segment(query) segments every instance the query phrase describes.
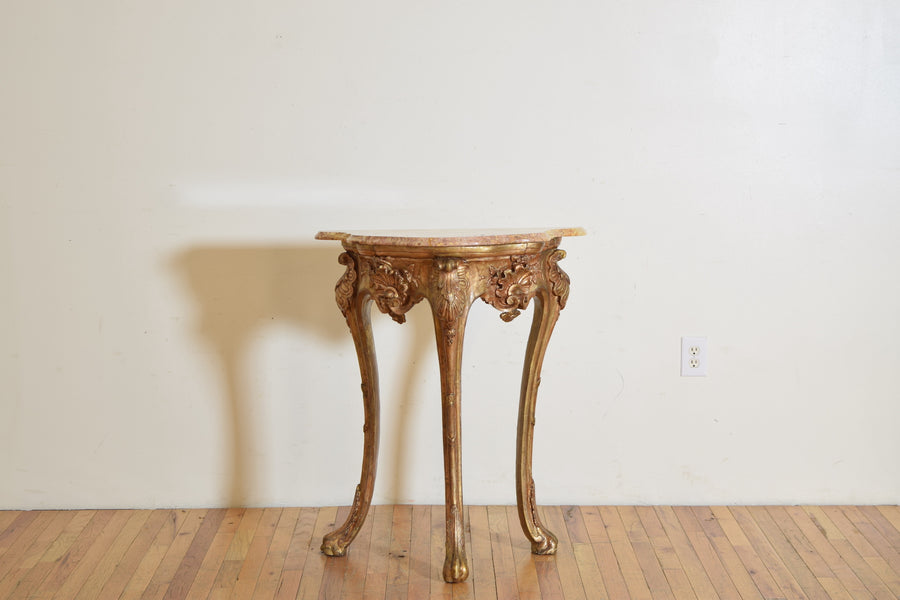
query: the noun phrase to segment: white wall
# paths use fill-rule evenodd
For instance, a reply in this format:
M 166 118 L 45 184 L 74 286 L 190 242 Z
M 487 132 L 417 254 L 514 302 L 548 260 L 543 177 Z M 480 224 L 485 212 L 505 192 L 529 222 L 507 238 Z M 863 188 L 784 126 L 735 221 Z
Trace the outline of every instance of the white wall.
M 535 468 L 540 503 L 900 503 L 900 9 L 879 0 L 640 2 L 133 2 L 102 0 L 84 3 L 11 0 L 0 9 L 0 508 L 344 504 L 349 501 L 360 470 L 362 410 L 352 341 L 333 299 L 339 245 L 311 239 L 319 228 L 582 225 L 590 236 L 563 241 L 573 289 L 548 351 L 538 407 Z M 442 503 L 438 382 L 428 306 L 418 305 L 403 328 L 378 313 L 375 324 L 383 382 L 383 434 L 375 502 Z M 463 415 L 465 498 L 471 503 L 512 503 L 517 380 L 531 313 L 508 325 L 480 302 L 470 318 L 465 358 Z M 680 336 L 710 336 L 709 377 L 679 378 Z

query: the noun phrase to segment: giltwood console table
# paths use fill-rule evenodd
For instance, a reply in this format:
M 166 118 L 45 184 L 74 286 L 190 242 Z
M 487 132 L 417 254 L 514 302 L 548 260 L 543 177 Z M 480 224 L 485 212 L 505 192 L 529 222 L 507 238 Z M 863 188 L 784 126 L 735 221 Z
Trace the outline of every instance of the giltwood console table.
M 361 374 L 365 416 L 362 473 L 347 520 L 338 528 L 324 537 L 321 549 L 328 556 L 343 556 L 363 524 L 371 502 L 376 471 L 379 423 L 378 373 L 370 320 L 370 302 L 399 323 L 405 322 L 405 313 L 421 300 L 428 299 L 434 319 L 441 380 L 446 512 L 446 557 L 442 574 L 446 582 L 464 581 L 469 573 L 465 554 L 460 445 L 460 368 L 466 319 L 470 307 L 478 297 L 499 310 L 504 321 L 511 321 L 534 299 L 535 312 L 526 353 L 521 389 L 517 434 L 516 488 L 519 519 L 535 554 L 554 554 L 558 539 L 542 525 L 537 513 L 532 468 L 532 454 L 535 404 L 542 362 L 551 332 L 569 294 L 569 278 L 557 265 L 566 253 L 558 247 L 562 237 L 584 235 L 582 228 L 474 231 L 318 232 L 316 239 L 341 241 L 345 251 L 338 259 L 347 269 L 336 285 L 336 299 L 350 329 L 356 348 Z

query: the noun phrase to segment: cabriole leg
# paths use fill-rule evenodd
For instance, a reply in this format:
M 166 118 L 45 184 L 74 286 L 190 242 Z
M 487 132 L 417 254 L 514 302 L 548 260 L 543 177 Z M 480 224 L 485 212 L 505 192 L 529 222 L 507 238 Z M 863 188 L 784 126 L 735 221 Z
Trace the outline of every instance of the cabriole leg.
M 555 554 L 558 539 L 541 522 L 536 510 L 535 489 L 532 473 L 532 455 L 536 398 L 540 380 L 540 373 L 544 355 L 553 329 L 560 311 L 558 301 L 544 289 L 534 297 L 534 317 L 527 348 L 522 380 L 517 433 L 516 491 L 518 511 L 520 522 L 526 537 L 530 540 L 533 554 Z
M 461 378 L 460 368 L 464 331 L 468 309 L 468 305 L 462 305 L 452 318 L 442 318 L 439 311 L 433 306 L 441 380 L 443 444 L 445 480 L 446 555 L 443 570 L 444 581 L 451 583 L 464 581 L 469 576 L 465 546 L 465 529 L 463 508 L 460 441 L 461 423 L 460 400 Z
M 372 497 L 376 472 L 379 437 L 379 395 L 377 365 L 370 319 L 371 297 L 363 291 L 357 294 L 352 291 L 355 286 L 344 290 L 344 299 L 342 303 L 341 284 L 353 286 L 355 278 L 352 258 L 346 259 L 350 254 L 343 254 L 340 261 L 348 266 L 348 270 L 337 286 L 338 303 L 345 315 L 355 344 L 361 373 L 364 408 L 364 445 L 361 478 L 354 495 L 352 507 L 346 520 L 340 527 L 324 536 L 321 549 L 324 554 L 331 556 L 342 556 L 346 554 L 348 547 L 358 533 L 367 515 Z

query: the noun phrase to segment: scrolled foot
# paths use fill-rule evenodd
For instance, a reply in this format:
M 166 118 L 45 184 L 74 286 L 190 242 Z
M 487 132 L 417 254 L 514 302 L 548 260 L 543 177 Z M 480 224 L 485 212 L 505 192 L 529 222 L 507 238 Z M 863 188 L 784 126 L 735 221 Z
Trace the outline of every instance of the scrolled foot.
M 341 530 L 337 530 L 324 536 L 321 547 L 321 551 L 327 556 L 340 557 L 346 555 L 348 549 L 349 543 Z
M 466 562 L 465 557 L 454 553 L 448 553 L 446 557 L 443 569 L 443 577 L 446 583 L 455 583 L 465 581 L 468 576 L 468 568 Z
M 539 534 L 534 542 L 532 542 L 532 553 L 538 555 L 551 555 L 556 553 L 558 541 L 554 534 L 544 529 L 539 529 Z

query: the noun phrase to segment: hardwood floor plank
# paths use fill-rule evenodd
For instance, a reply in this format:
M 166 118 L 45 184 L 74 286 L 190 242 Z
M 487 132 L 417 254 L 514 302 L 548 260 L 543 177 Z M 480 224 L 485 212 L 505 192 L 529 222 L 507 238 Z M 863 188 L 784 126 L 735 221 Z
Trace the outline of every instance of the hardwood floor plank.
M 844 558 L 834 547 L 818 521 L 814 520 L 803 507 L 794 506 L 784 508 L 799 530 L 811 546 L 811 551 L 820 558 L 847 591 L 850 597 L 855 599 L 874 598 L 874 596 L 865 584 L 856 574 Z
M 297 600 L 315 600 L 319 595 L 325 571 L 326 561 L 343 561 L 343 557 L 328 557 L 320 551 L 321 541 L 324 535 L 335 528 L 337 524 L 337 507 L 332 507 L 319 508 L 314 530 L 309 543 L 297 596 Z
M 63 533 L 69 525 L 75 518 L 79 514 L 78 511 L 64 510 L 62 511 L 47 511 L 54 516 L 51 521 L 41 534 L 26 551 L 21 562 L 16 567 L 20 569 L 31 569 L 38 563 L 51 546 Z
M 674 507 L 674 512 L 685 534 L 717 593 L 717 597 L 724 598 L 740 598 L 741 596 L 711 541 L 707 536 L 695 514 L 692 507 L 682 507 Z
M 53 511 L 53 519 L 41 533 L 23 553 L 12 569 L 0 580 L 0 598 L 9 598 L 15 589 L 28 585 L 28 590 L 23 594 L 27 596 L 34 588 L 35 580 L 29 580 L 30 573 L 39 562 L 41 557 L 60 535 L 75 515 L 75 511 Z M 42 577 L 36 580 L 38 584 Z
M 0 511 L 0 540 L 2 540 L 6 530 L 24 511 L 10 510 Z M 0 547 L 4 547 L 1 541 L 0 543 Z M 0 551 L 0 555 L 2 555 L 2 551 Z
M 483 598 L 493 600 L 497 599 L 496 576 L 492 553 L 490 529 L 486 506 L 470 506 L 468 511 L 469 519 L 469 528 L 472 552 L 469 559 L 475 597 L 480 600 Z
M 312 551 L 320 551 L 321 537 L 314 539 L 315 526 L 318 516 L 318 508 L 302 508 L 286 554 L 282 572 L 276 592 L 276 600 L 293 600 L 297 596 L 308 554 Z
M 900 577 L 869 541 L 847 518 L 841 507 L 834 506 L 820 507 L 823 512 L 849 542 L 852 546 L 892 592 L 900 599 Z
M 894 505 L 884 505 L 876 507 L 883 516 L 892 526 L 896 531 L 900 532 L 900 506 Z
M 885 516 L 878 506 L 857 506 L 856 509 L 874 526 L 890 545 L 895 552 L 900 552 L 900 532 Z
M 471 530 L 469 518 L 469 506 L 464 506 L 463 520 L 464 524 L 464 536 L 466 548 L 466 555 L 469 559 L 470 574 L 468 579 L 463 582 L 459 582 L 452 585 L 452 593 L 454 600 L 474 600 L 474 580 L 472 576 L 472 563 L 471 558 L 473 554 L 471 539 Z
M 0 534 L 0 559 L 4 556 L 23 533 L 38 517 L 41 511 L 21 511 L 16 513 L 16 516 Z
M 80 537 L 84 531 L 92 522 L 96 515 L 97 511 L 91 510 L 82 510 L 77 512 L 71 521 L 67 524 L 62 533 L 50 546 L 44 554 L 39 558 L 39 563 L 56 563 L 67 553 L 72 546 Z
M 0 589 L 2 589 L 4 578 L 24 561 L 26 551 L 36 543 L 44 531 L 52 522 L 53 513 L 35 511 L 27 525 L 19 529 L 16 535 L 10 537 L 7 541 L 7 550 L 0 557 Z
M 566 527 L 568 537 L 572 544 L 590 544 L 590 538 L 588 534 L 580 507 L 576 505 L 567 505 L 560 507 Z
M 265 510 L 261 508 L 247 508 L 235 531 L 234 535 L 224 558 L 225 561 L 243 561 L 248 552 L 257 528 Z
M 103 536 L 107 525 L 116 512 L 111 510 L 95 511 L 90 521 L 80 533 L 77 538 L 65 552 L 64 557 L 54 562 L 54 567 L 36 590 L 30 594 L 28 598 L 43 599 L 48 599 L 63 593 L 62 587 L 66 586 L 65 592 L 68 593 L 71 588 L 80 578 L 83 571 L 78 571 L 76 580 L 74 575 L 82 560 L 90 551 L 97 538 Z M 79 590 L 75 589 L 72 595 Z M 74 583 L 69 583 L 70 579 Z
M 581 578 L 572 543 L 569 536 L 562 507 L 558 506 L 545 506 L 542 511 L 546 520 L 545 525 L 558 537 L 558 544 L 555 556 L 555 562 L 564 598 L 579 600 L 585 600 L 586 596 L 584 585 Z
M 120 528 L 115 538 L 98 563 L 92 569 L 87 579 L 76 596 L 76 600 L 93 600 L 97 599 L 106 583 L 112 575 L 115 569 L 144 526 L 152 511 L 146 510 L 138 511 L 118 511 L 126 514 L 127 520 L 124 526 Z M 115 527 L 111 521 L 109 527 Z
M 249 508 L 244 510 L 243 514 L 234 531 L 224 556 L 220 562 L 219 568 L 207 597 L 213 600 L 223 600 L 231 597 L 253 537 L 262 517 L 263 510 L 258 508 Z
M 582 516 L 585 524 L 585 528 L 589 536 L 598 567 L 601 573 L 609 597 L 617 599 L 621 598 L 626 600 L 630 599 L 627 585 L 620 569 L 604 523 L 601 517 L 599 507 L 588 506 L 581 509 Z
M 412 507 L 411 534 L 409 558 L 409 580 L 406 598 L 426 599 L 430 593 L 430 560 L 431 554 L 429 546 L 431 537 L 431 507 L 426 505 L 416 505 Z
M 551 600 L 564 600 L 564 595 L 560 577 L 554 557 L 534 555 L 533 558 L 542 599 Z
M 771 516 L 768 507 L 748 507 L 748 510 L 756 524 L 777 554 L 779 559 L 803 592 L 804 595 L 812 600 L 830 600 L 830 597 L 819 580 L 812 572 L 795 549 L 787 536 Z
M 740 559 L 736 551 L 727 538 L 710 507 L 694 507 L 693 511 L 697 521 L 707 536 L 733 584 L 742 598 L 750 600 L 762 600 L 762 595 Z
M 844 586 L 839 579 L 815 549 L 790 516 L 787 507 L 774 506 L 768 509 L 770 514 L 790 542 L 794 549 L 816 577 L 828 593 L 830 598 L 850 600 L 853 596 Z
M 541 507 L 544 523 L 560 538 L 556 556 L 534 556 L 520 528 L 516 507 L 468 506 L 464 514 L 470 578 L 462 584 L 443 583 L 444 506 L 374 506 L 346 558 L 326 558 L 319 550 L 322 535 L 344 519 L 350 507 L 186 510 L 44 511 L 39 514 L 0 511 L 5 552 L 0 556 L 0 598 L 15 599 L 212 598 L 334 598 L 392 600 L 431 598 L 476 600 L 549 599 L 588 600 L 647 598 L 683 600 L 749 598 L 770 600 L 863 599 L 887 600 L 900 597 L 899 509 L 891 506 Z
M 209 600 L 225 600 L 231 597 L 234 586 L 238 578 L 241 566 L 241 561 L 237 560 L 227 560 L 222 563 L 212 587 L 208 595 Z
M 168 546 L 157 567 L 141 596 L 142 600 L 161 600 L 164 596 L 176 573 L 182 561 L 201 527 L 208 510 L 192 509 L 188 513 L 176 536 Z
M 193 509 L 188 511 L 173 538 L 167 545 L 155 569 L 140 596 L 144 600 L 158 600 L 163 598 L 181 563 L 202 525 L 208 510 Z
M 778 600 L 786 596 L 777 583 L 764 562 L 757 553 L 749 539 L 728 507 L 718 506 L 710 509 L 725 536 L 739 558 L 743 567 L 752 579 L 760 593 L 765 600 Z
M 155 537 L 132 574 L 127 584 L 119 597 L 123 600 L 129 600 L 141 597 L 152 579 L 169 548 L 176 538 L 181 528 L 187 520 L 188 510 L 171 510 L 165 512 L 165 518 Z
M 362 600 L 368 563 L 371 553 L 371 535 L 374 519 L 371 509 L 358 534 L 346 556 L 341 560 L 346 560 L 347 564 L 345 568 L 342 592 L 342 598 L 349 600 Z
M 628 540 L 631 544 L 646 581 L 652 597 L 667 600 L 674 600 L 674 594 L 657 556 L 653 548 L 636 509 L 630 506 L 618 507 L 619 518 L 622 522 Z
M 847 564 L 850 569 L 856 574 L 873 596 L 879 600 L 887 600 L 896 597 L 873 569 L 819 507 L 807 506 L 805 511 L 814 525 L 829 542 L 834 549 Z
M 542 593 L 535 562 L 533 561 L 529 542 L 522 531 L 516 506 L 508 506 L 506 509 L 510 543 L 515 567 L 517 586 L 521 598 L 531 600 L 541 600 Z
M 513 542 L 514 550 L 519 552 L 523 560 L 531 560 L 534 565 L 542 600 L 563 600 L 565 596 L 563 588 L 556 555 L 535 555 L 531 553 L 531 545 L 525 537 L 521 536 L 519 540 Z M 539 514 L 543 523 L 549 523 L 547 507 L 540 507 Z
M 656 507 L 655 511 L 669 538 L 682 565 L 694 591 L 698 598 L 709 598 L 716 599 L 720 597 L 699 555 L 687 533 L 681 523 L 673 507 L 662 506 Z
M 61 600 L 71 600 L 76 596 L 94 569 L 102 560 L 104 555 L 130 518 L 130 511 L 119 510 L 121 511 L 111 511 L 110 517 L 97 536 L 86 548 L 84 552 L 67 574 L 63 583 L 52 590 L 47 590 L 47 597 L 57 598 Z
M 562 509 L 563 517 L 577 568 L 578 576 L 581 581 L 585 596 L 589 599 L 599 597 L 604 598 L 609 596 L 595 557 L 592 544 L 579 506 L 567 506 Z
M 515 572 L 515 565 L 510 538 L 510 532 L 507 517 L 507 508 L 503 506 L 489 506 L 487 509 L 488 523 L 490 534 L 492 559 L 496 578 L 495 581 L 498 600 L 516 600 L 519 596 Z
M 672 594 L 677 600 L 695 600 L 697 597 L 672 542 L 667 535 L 664 527 L 652 506 L 640 506 L 635 509 L 647 535 L 649 541 L 670 586 Z
M 323 569 L 318 597 L 321 600 L 332 598 L 343 598 L 342 590 L 351 553 L 349 549 L 346 555 L 342 557 L 330 557 L 324 556 L 322 561 Z M 342 506 L 337 509 L 334 521 L 334 528 L 345 522 L 346 518 L 349 514 L 350 510 L 350 506 Z
M 431 576 L 430 599 L 453 600 L 453 585 L 444 582 L 442 572 L 445 556 L 445 507 L 441 505 L 431 506 L 431 557 L 430 561 L 431 569 Z
M 255 600 L 269 599 L 275 596 L 283 569 L 289 545 L 300 514 L 300 508 L 284 508 L 281 512 L 268 550 L 262 564 L 252 597 Z
M 235 585 L 232 592 L 232 598 L 244 600 L 252 596 L 262 568 L 263 563 L 267 554 L 276 530 L 277 525 L 283 509 L 276 507 L 264 509 L 257 527 L 251 540 Z
M 8 600 L 18 600 L 30 597 L 53 571 L 79 537 L 83 531 L 91 522 L 97 511 L 77 511 L 70 521 L 66 524 L 59 536 L 52 542 L 31 569 L 24 575 L 10 595 Z
M 169 516 L 169 510 L 152 510 L 122 557 L 118 562 L 98 593 L 96 597 L 99 600 L 117 599 L 122 595 L 128 583 L 145 557 L 148 550 Z
M 894 548 L 891 543 L 874 524 L 870 521 L 859 507 L 853 506 L 844 506 L 842 509 L 847 518 L 854 526 L 870 543 L 888 564 L 895 573 L 900 573 L 900 551 Z
M 598 508 L 602 520 L 632 600 L 652 600 L 653 596 L 637 555 L 616 507 L 602 506 Z
M 204 599 L 209 596 L 221 568 L 224 558 L 245 513 L 245 509 L 234 508 L 226 510 L 214 533 L 211 541 L 186 594 L 187 600 L 197 600 Z
M 385 599 L 390 600 L 398 600 L 407 598 L 409 585 L 409 561 L 412 519 L 412 507 L 408 505 L 395 505 L 393 508 L 391 536 L 388 558 L 388 562 Z
M 747 507 L 729 507 L 729 511 L 732 515 L 758 558 L 771 575 L 773 580 L 786 598 L 801 600 L 805 600 L 807 597 L 803 590 L 755 520 Z
M 164 593 L 166 598 L 182 600 L 186 595 L 192 584 L 198 572 L 203 559 L 207 553 L 217 530 L 225 514 L 225 509 L 209 510 L 205 515 L 198 515 L 198 524 L 197 531 L 183 555 L 179 552 L 169 559 L 170 563 L 167 567 L 170 571 L 173 567 L 171 581 L 163 585 L 158 584 L 157 595 Z M 182 537 L 187 537 L 179 532 Z
M 393 525 L 393 506 L 379 505 L 372 508 L 374 518 L 371 539 L 369 560 L 367 566 L 365 584 L 363 594 L 364 600 L 383 600 L 387 591 L 387 577 L 392 529 Z

